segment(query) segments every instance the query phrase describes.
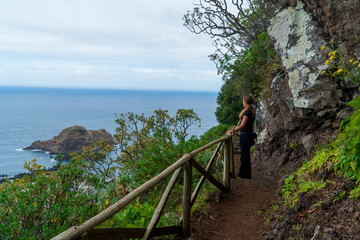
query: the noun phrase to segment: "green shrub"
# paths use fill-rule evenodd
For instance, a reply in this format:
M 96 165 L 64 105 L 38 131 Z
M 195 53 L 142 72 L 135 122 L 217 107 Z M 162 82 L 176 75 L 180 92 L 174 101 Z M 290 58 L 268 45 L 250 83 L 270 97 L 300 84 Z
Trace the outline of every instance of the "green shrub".
M 89 177 L 86 172 L 82 162 L 77 161 L 73 161 L 69 164 L 63 166 L 56 172 L 46 172 L 44 168 L 32 160 L 24 165 L 33 175 L 11 181 L 7 181 L 0 185 L 0 239 L 48 239 L 74 225 L 80 224 L 105 208 L 104 202 L 111 196 L 115 194 L 116 188 L 103 181 L 100 177 L 95 176 Z
M 116 120 L 119 126 L 114 137 L 117 143 L 114 147 L 101 141 L 86 148 L 82 152 L 70 154 L 71 159 L 69 163 L 59 166 L 59 170 L 55 172 L 47 172 L 43 166 L 37 164 L 35 159 L 25 163 L 24 167 L 32 174 L 23 178 L 4 182 L 0 186 L 0 239 L 49 239 L 75 225 L 79 225 L 102 211 L 123 197 L 132 189 L 147 181 L 174 162 L 185 153 L 190 152 L 203 144 L 221 137 L 228 128 L 224 125 L 220 125 L 209 130 L 199 139 L 193 136 L 186 140 L 188 126 L 199 123 L 199 117 L 191 110 L 180 109 L 174 117 L 170 117 L 165 110 L 155 110 L 153 116 L 148 117 L 132 114 L 122 115 Z M 143 227 L 147 225 L 168 182 L 164 181 L 139 198 L 100 226 L 102 227 Z M 180 177 L 171 194 L 159 224 L 161 226 L 176 224 L 181 213 L 182 177 Z M 196 160 L 202 165 L 206 164 L 212 154 L 210 149 L 196 156 Z M 201 175 L 194 171 L 194 186 Z M 220 168 L 214 167 L 213 172 L 218 173 Z M 220 173 L 215 176 L 221 177 Z

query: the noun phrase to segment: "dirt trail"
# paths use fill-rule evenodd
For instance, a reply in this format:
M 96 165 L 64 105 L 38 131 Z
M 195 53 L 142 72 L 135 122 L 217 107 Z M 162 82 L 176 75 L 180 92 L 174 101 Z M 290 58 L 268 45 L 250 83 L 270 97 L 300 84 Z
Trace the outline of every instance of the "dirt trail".
M 258 173 L 253 170 L 253 179 L 232 179 L 232 193 L 222 195 L 221 200 L 217 201 L 211 202 L 206 214 L 199 215 L 195 214 L 192 218 L 193 230 L 192 238 L 198 240 L 245 240 L 260 239 L 265 228 L 265 218 L 259 214 L 259 211 L 265 211 L 272 201 L 276 199 L 276 195 L 277 183 L 272 178 L 261 173 Z M 236 156 L 235 163 L 239 163 L 239 156 Z

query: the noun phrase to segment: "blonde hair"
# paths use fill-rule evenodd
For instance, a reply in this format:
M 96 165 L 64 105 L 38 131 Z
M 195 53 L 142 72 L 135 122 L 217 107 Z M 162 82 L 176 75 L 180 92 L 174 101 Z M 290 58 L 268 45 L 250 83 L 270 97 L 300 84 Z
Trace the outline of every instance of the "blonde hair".
M 243 99 L 247 105 L 242 111 L 239 115 L 239 118 L 242 118 L 245 112 L 249 110 L 251 110 L 253 114 L 254 118 L 255 116 L 255 108 L 251 105 L 254 103 L 254 99 L 250 96 L 246 96 L 244 97 L 243 98 Z

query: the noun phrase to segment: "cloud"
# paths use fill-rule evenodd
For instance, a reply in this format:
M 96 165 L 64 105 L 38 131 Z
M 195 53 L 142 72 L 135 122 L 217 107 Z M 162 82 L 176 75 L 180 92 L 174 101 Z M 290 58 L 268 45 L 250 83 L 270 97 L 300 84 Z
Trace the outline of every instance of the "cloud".
M 213 52 L 212 41 L 208 36 L 196 35 L 187 30 L 183 25 L 182 17 L 192 6 L 193 0 L 171 1 L 160 0 L 148 1 L 90 0 L 64 0 L 60 1 L 38 0 L 14 0 L 0 2 L 0 67 L 0 85 L 38 85 L 42 83 L 53 86 L 63 85 L 67 87 L 84 85 L 89 87 L 142 88 L 147 85 L 152 88 L 171 89 L 181 81 L 187 84 L 191 84 L 194 89 L 204 89 L 216 91 L 220 88 L 221 82 L 220 77 L 216 75 L 215 66 L 209 60 L 207 56 Z M 202 84 L 207 78 L 210 84 Z M 151 80 L 153 84 L 146 84 Z

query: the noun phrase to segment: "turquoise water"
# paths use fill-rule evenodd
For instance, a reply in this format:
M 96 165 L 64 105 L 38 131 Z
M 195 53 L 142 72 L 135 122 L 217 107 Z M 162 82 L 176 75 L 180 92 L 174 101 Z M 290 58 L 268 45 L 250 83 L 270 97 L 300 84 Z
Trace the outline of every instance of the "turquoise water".
M 91 130 L 104 129 L 113 134 L 116 126 L 115 121 L 115 114 L 131 112 L 139 114 L 143 113 L 147 116 L 151 115 L 153 111 L 160 108 L 168 110 L 171 115 L 175 114 L 178 108 L 193 108 L 201 120 L 201 128 L 195 127 L 190 129 L 190 134 L 198 136 L 217 124 L 215 116 L 217 93 L 199 92 L 176 92 L 154 91 L 110 90 L 66 89 L 0 87 L 0 174 L 12 175 L 26 171 L 22 168 L 25 160 L 37 159 L 37 162 L 47 167 L 51 167 L 55 163 L 48 154 L 38 151 L 23 151 L 22 148 L 26 147 L 36 140 L 47 140 L 59 134 L 61 130 L 74 125 L 79 125 Z

